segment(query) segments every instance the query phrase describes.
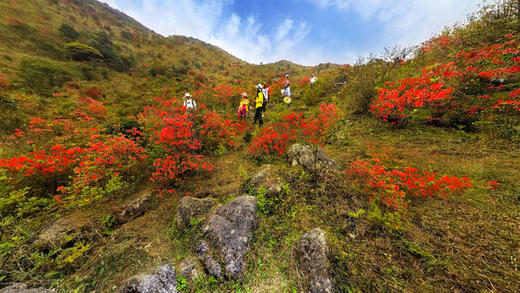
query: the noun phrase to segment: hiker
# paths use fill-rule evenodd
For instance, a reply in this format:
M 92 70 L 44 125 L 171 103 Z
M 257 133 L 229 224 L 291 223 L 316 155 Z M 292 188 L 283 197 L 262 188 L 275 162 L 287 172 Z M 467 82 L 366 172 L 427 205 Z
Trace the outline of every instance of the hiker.
M 263 112 L 265 112 L 268 104 L 269 102 L 269 98 L 267 86 L 265 82 L 263 83 L 262 84 L 262 93 L 264 98 L 263 107 Z
M 289 75 L 286 75 L 285 84 L 284 94 L 285 96 L 290 98 L 291 96 L 290 86 Z
M 246 119 L 249 108 L 249 105 L 248 94 L 245 92 L 241 94 L 241 99 L 238 111 L 238 116 L 240 121 L 244 120 Z
M 264 97 L 262 91 L 262 84 L 258 84 L 256 88 L 257 89 L 257 93 L 255 103 L 255 114 L 253 124 L 256 124 L 257 119 L 259 121 L 259 125 L 262 126 L 263 124 L 262 116 L 264 115 L 262 113 L 263 109 Z
M 316 82 L 317 80 L 317 79 L 316 75 L 312 75 L 311 79 L 310 80 L 310 84 L 312 84 Z
M 196 103 L 192 98 L 192 97 L 188 91 L 184 96 L 184 101 L 183 106 L 188 110 L 196 109 L 197 108 L 197 104 Z
M 282 95 L 284 103 L 286 104 L 289 109 L 292 100 L 291 99 L 290 86 L 289 75 L 286 75 L 285 85 L 285 89 L 282 90 Z

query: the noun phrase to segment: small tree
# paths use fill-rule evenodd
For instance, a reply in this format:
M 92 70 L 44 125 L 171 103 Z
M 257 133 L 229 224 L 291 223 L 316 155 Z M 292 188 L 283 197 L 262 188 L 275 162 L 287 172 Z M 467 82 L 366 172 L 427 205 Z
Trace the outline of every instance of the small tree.
M 75 40 L 78 39 L 79 35 L 79 33 L 70 25 L 66 24 L 62 24 L 59 30 L 64 36 L 71 40 Z
M 98 50 L 94 48 L 79 42 L 66 43 L 65 48 L 72 59 L 78 61 L 88 60 L 97 58 L 102 60 L 103 56 Z

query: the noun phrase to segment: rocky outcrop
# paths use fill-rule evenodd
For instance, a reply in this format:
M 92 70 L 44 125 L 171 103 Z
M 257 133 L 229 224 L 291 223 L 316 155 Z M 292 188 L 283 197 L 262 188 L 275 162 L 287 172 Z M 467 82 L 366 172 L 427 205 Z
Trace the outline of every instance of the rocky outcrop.
M 118 207 L 118 208 L 115 214 L 116 223 L 120 225 L 130 221 L 134 219 L 143 215 L 152 202 L 153 197 L 150 191 L 147 191 L 142 193 L 142 194 Z
M 248 179 L 242 186 L 241 191 L 244 193 L 250 193 L 251 189 L 256 190 L 261 187 L 265 188 L 267 192 L 266 195 L 269 196 L 273 196 L 279 194 L 282 188 L 281 182 L 280 178 L 276 175 L 270 167 L 266 167 L 266 168 L 262 170 Z
M 321 148 L 314 149 L 314 148 L 306 145 L 298 144 L 292 144 L 288 149 L 287 153 L 287 157 L 289 161 L 294 166 L 299 164 L 309 171 L 315 172 L 319 175 L 323 175 L 335 173 L 339 171 L 339 164 L 335 160 L 329 159 Z
M 209 198 L 200 199 L 187 196 L 179 199 L 179 205 L 177 211 L 177 224 L 180 229 L 184 229 L 189 226 L 192 220 L 195 220 L 205 216 L 209 213 L 211 208 L 216 205 L 215 201 L 213 199 Z
M 40 288 L 27 288 L 27 285 L 22 283 L 15 283 L 11 285 L 2 289 L 0 289 L 0 293 L 51 293 L 56 291 L 52 290 L 51 290 L 39 287 Z
M 174 293 L 178 292 L 177 289 L 176 274 L 175 270 L 172 265 L 166 264 L 155 269 L 152 273 L 148 274 L 144 274 L 136 276 L 130 278 L 120 290 L 119 293 Z
M 177 267 L 177 273 L 185 279 L 189 281 L 192 281 L 198 278 L 201 274 L 201 270 L 199 269 L 199 265 L 195 258 L 190 257 L 186 257 Z
M 328 257 L 328 246 L 325 238 L 325 234 L 321 229 L 316 228 L 303 235 L 298 241 L 297 246 L 299 257 L 300 270 L 303 274 L 309 292 L 316 293 L 329 293 L 333 292 L 333 281 L 329 273 L 330 263 Z
M 213 257 L 210 251 L 209 245 L 206 241 L 202 240 L 197 247 L 196 250 L 197 255 L 200 261 L 203 265 L 207 273 L 217 278 L 217 279 L 221 278 L 222 274 L 222 270 L 221 266 Z
M 59 248 L 64 246 L 68 243 L 88 238 L 92 231 L 92 228 L 94 224 L 93 220 L 76 214 L 72 214 L 56 221 L 42 231 L 37 237 L 35 241 L 36 245 L 44 249 Z
M 228 278 L 233 279 L 237 279 L 243 275 L 245 267 L 243 259 L 249 249 L 256 223 L 257 202 L 255 198 L 251 196 L 243 196 L 235 199 L 226 205 L 219 207 L 214 214 L 211 215 L 203 227 L 203 231 L 209 238 L 215 248 L 220 254 L 224 264 L 225 272 Z

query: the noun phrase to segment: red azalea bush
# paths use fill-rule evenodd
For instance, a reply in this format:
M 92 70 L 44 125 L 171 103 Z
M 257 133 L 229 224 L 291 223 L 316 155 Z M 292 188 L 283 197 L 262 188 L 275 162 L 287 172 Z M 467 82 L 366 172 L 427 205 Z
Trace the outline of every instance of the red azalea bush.
M 298 84 L 299 86 L 303 86 L 309 84 L 310 84 L 310 78 L 308 77 L 303 77 L 299 82 Z
M 139 115 L 139 120 L 143 126 L 143 137 L 148 143 L 147 149 L 153 162 L 153 173 L 150 179 L 159 186 L 158 194 L 173 193 L 178 183 L 183 181 L 190 174 L 200 171 L 211 171 L 213 167 L 207 156 L 207 151 L 212 151 L 221 146 L 233 147 L 237 135 L 243 128 L 243 124 L 236 123 L 221 115 L 208 110 L 202 104 L 197 110 L 189 111 L 181 105 L 180 100 L 172 99 L 168 100 L 160 100 L 156 106 L 147 106 L 144 112 Z
M 83 154 L 77 161 L 77 165 L 73 171 L 74 173 L 72 181 L 67 187 L 60 186 L 56 189 L 62 194 L 54 197 L 59 203 L 64 201 L 69 205 L 80 205 L 87 204 L 92 201 L 108 197 L 121 190 L 129 182 L 134 182 L 141 172 L 143 168 L 141 165 L 146 158 L 145 149 L 137 145 L 135 141 L 122 136 L 108 139 L 104 142 L 89 143 L 86 148 L 82 150 Z
M 320 107 L 320 115 L 314 116 L 305 119 L 302 114 L 291 113 L 285 116 L 278 122 L 270 126 L 263 127 L 258 135 L 254 137 L 249 148 L 249 152 L 254 155 L 273 154 L 278 156 L 283 155 L 287 147 L 291 144 L 299 140 L 316 145 L 322 144 L 327 132 L 333 128 L 342 115 L 336 105 L 332 104 L 322 104 Z
M 124 176 L 126 181 L 131 181 L 140 173 L 135 167 L 138 160 L 143 160 L 146 156 L 143 148 L 137 146 L 135 142 L 124 137 L 107 138 L 106 142 L 92 142 L 83 147 L 77 146 L 68 148 L 61 144 L 53 145 L 49 149 L 34 151 L 28 154 L 0 160 L 0 167 L 8 170 L 12 177 L 12 183 L 32 187 L 32 195 L 44 197 L 46 193 L 54 193 L 57 189 L 59 184 L 66 184 L 66 189 L 62 186 L 58 189 L 64 194 L 60 197 L 56 197 L 57 202 L 62 202 L 62 198 L 67 198 L 67 204 L 75 204 L 110 195 L 110 192 L 102 192 L 111 178 L 120 174 Z M 93 190 L 93 188 L 97 188 L 94 192 L 86 193 Z
M 467 177 L 462 178 L 446 176 L 439 176 L 439 174 L 434 172 L 420 171 L 411 167 L 407 167 L 402 170 L 387 168 L 376 155 L 369 159 L 360 159 L 352 162 L 345 172 L 348 177 L 363 190 L 368 193 L 370 200 L 380 202 L 388 206 L 398 209 L 407 205 L 404 197 L 409 196 L 434 197 L 445 197 L 453 193 L 460 193 L 472 185 Z
M 469 125 L 473 122 L 484 117 L 488 117 L 503 105 L 511 105 L 515 106 L 519 104 L 518 95 L 515 91 L 508 95 L 507 99 L 496 93 L 504 88 L 504 81 L 513 81 L 519 79 L 520 66 L 519 65 L 520 56 L 519 44 L 515 36 L 509 34 L 504 42 L 495 44 L 483 43 L 478 47 L 468 50 L 461 50 L 452 54 L 450 63 L 438 63 L 429 67 L 423 68 L 420 76 L 402 79 L 396 82 L 386 82 L 378 92 L 378 97 L 372 102 L 370 111 L 383 120 L 396 124 L 400 124 L 406 121 L 414 110 L 422 108 L 430 110 L 430 121 L 435 121 L 448 125 Z M 460 45 L 460 42 L 447 36 L 443 36 L 423 45 L 422 51 L 427 53 L 433 50 L 445 51 L 454 46 Z

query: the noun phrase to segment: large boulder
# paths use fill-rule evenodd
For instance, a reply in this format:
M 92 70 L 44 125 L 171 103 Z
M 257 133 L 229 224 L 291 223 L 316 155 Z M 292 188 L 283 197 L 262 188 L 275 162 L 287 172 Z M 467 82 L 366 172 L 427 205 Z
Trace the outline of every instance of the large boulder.
M 125 284 L 119 291 L 119 293 L 174 293 L 178 292 L 177 289 L 176 274 L 175 270 L 171 264 L 167 264 L 159 267 L 149 274 L 143 274 L 135 276 L 129 279 Z
M 220 264 L 214 259 L 212 255 L 208 244 L 206 241 L 202 240 L 197 247 L 196 250 L 197 255 L 200 261 L 203 265 L 207 273 L 217 278 L 217 279 L 221 278 L 222 274 L 222 269 Z
M 216 205 L 215 201 L 213 199 L 209 198 L 200 199 L 187 196 L 179 199 L 179 205 L 177 211 L 177 224 L 180 229 L 184 229 L 189 226 L 192 220 L 196 220 L 207 215 L 212 207 Z
M 143 215 L 152 202 L 153 198 L 151 191 L 146 191 L 131 200 L 118 207 L 114 215 L 116 220 L 117 225 L 123 224 Z
M 244 193 L 249 193 L 252 189 L 256 191 L 261 187 L 265 188 L 267 192 L 266 195 L 269 196 L 274 196 L 280 193 L 282 187 L 280 179 L 269 166 L 265 168 L 248 179 L 246 181 L 242 186 L 241 191 Z
M 335 160 L 328 158 L 322 149 L 318 147 L 316 148 L 307 145 L 297 144 L 292 144 L 288 149 L 287 153 L 287 157 L 289 161 L 294 166 L 299 164 L 309 171 L 315 172 L 319 175 L 324 175 L 332 173 L 335 173 L 339 171 L 339 164 Z
M 329 272 L 330 263 L 328 257 L 328 246 L 325 238 L 325 234 L 321 229 L 316 228 L 303 235 L 298 241 L 297 246 L 299 257 L 300 270 L 303 274 L 308 291 L 312 293 L 329 293 L 333 292 L 333 280 L 330 275 Z
M 248 252 L 253 235 L 253 233 L 256 228 L 256 221 L 257 203 L 255 198 L 251 196 L 243 196 L 235 199 L 226 205 L 219 207 L 214 214 L 211 215 L 203 227 L 203 231 L 211 240 L 213 245 L 220 254 L 223 260 L 226 274 L 229 279 L 237 279 L 244 273 L 245 266 L 243 259 L 244 255 Z
M 22 283 L 15 283 L 11 285 L 2 289 L 0 289 L 0 293 L 51 293 L 56 291 L 52 290 L 51 290 L 39 287 L 40 288 L 27 288 L 27 285 Z
M 54 249 L 63 247 L 68 243 L 88 239 L 91 235 L 93 230 L 94 222 L 92 219 L 76 214 L 71 214 L 54 222 L 44 229 L 37 237 L 35 241 L 35 244 L 44 249 Z

